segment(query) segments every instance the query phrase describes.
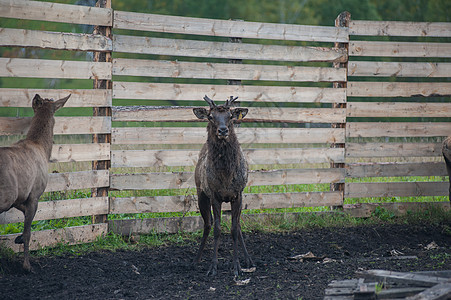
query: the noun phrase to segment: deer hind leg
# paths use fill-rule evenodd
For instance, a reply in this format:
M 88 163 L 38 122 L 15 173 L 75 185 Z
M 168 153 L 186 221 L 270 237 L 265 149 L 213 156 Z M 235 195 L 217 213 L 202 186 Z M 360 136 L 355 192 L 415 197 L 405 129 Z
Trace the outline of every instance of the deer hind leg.
M 199 263 L 201 259 L 206 243 L 208 237 L 211 229 L 211 222 L 212 218 L 211 209 L 211 204 L 210 200 L 206 195 L 206 194 L 202 192 L 198 195 L 198 199 L 199 209 L 201 214 L 204 222 L 204 227 L 203 234 L 198 252 L 196 258 L 195 257 L 195 262 Z
M 213 210 L 214 220 L 214 250 L 213 254 L 212 263 L 206 275 L 210 275 L 214 276 L 217 274 L 218 256 L 218 251 L 220 242 L 221 228 L 220 223 L 221 225 L 221 209 L 222 203 L 216 200 L 213 200 L 212 206 Z
M 15 240 L 15 244 L 24 244 L 24 261 L 23 266 L 24 270 L 28 271 L 28 272 L 32 271 L 31 265 L 29 259 L 29 244 L 31 236 L 31 227 L 32 221 L 36 213 L 37 208 L 38 204 L 38 199 L 33 199 L 29 198 L 26 203 L 16 207 L 24 213 L 24 230 L 22 235 L 18 236 Z

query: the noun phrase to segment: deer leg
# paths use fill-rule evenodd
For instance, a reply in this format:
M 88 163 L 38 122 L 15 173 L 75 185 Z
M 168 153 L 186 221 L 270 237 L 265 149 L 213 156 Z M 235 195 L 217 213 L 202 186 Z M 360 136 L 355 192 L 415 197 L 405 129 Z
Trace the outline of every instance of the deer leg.
M 210 232 L 211 228 L 211 219 L 212 221 L 211 206 L 210 199 L 207 197 L 205 193 L 201 192 L 198 196 L 198 200 L 199 208 L 201 214 L 204 222 L 204 228 L 200 246 L 197 255 L 195 259 L 195 262 L 199 263 L 201 259 L 202 254 L 205 247 L 206 241 Z
M 15 239 L 15 243 L 20 244 L 24 243 L 24 260 L 23 267 L 25 271 L 31 272 L 32 270 L 31 265 L 29 259 L 29 244 L 31 236 L 31 225 L 37 209 L 38 204 L 38 200 L 36 200 L 29 198 L 24 205 L 17 206 L 18 209 L 24 213 L 24 229 L 23 234 Z
M 241 231 L 239 221 L 240 223 L 241 207 L 241 202 L 239 198 L 239 196 L 237 200 L 231 202 L 232 220 L 232 224 L 231 231 L 233 243 L 233 259 L 234 275 L 237 276 L 241 273 L 241 269 L 239 261 L 238 252 L 238 239 L 240 238 L 241 241 L 240 235 Z
M 213 206 L 212 204 L 213 209 L 214 221 L 214 249 L 212 263 L 208 272 L 207 271 L 207 275 L 211 274 L 213 276 L 217 275 L 218 256 L 218 252 L 220 240 L 221 230 L 221 209 L 222 203 L 216 200 L 213 200 Z

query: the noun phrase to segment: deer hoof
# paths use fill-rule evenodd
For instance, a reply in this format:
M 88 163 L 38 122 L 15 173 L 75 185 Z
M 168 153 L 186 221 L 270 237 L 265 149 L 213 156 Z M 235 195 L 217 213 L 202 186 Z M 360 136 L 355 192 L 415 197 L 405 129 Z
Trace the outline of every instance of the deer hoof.
M 217 265 L 212 264 L 209 269 L 207 273 L 207 276 L 211 276 L 213 277 L 217 275 Z

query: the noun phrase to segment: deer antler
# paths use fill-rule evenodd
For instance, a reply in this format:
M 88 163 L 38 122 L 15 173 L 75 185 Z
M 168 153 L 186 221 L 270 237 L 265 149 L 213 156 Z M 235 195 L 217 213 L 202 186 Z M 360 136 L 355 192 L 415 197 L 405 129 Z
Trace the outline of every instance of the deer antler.
M 238 99 L 238 97 L 236 97 L 230 96 L 230 98 L 226 100 L 225 106 L 227 107 L 231 107 L 234 101 Z
M 210 108 L 216 107 L 216 104 L 212 101 L 214 100 L 210 99 L 206 94 L 203 99 L 209 104 Z

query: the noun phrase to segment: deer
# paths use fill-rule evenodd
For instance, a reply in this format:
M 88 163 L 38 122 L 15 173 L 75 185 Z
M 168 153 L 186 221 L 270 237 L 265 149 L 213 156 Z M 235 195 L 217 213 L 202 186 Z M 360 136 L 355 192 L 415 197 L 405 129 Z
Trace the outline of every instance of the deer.
M 442 148 L 442 152 L 446 165 L 447 171 L 449 178 L 450 183 L 449 190 L 449 201 L 451 201 L 451 136 L 448 136 L 443 142 Z
M 51 154 L 53 142 L 53 131 L 55 122 L 54 115 L 57 110 L 64 106 L 70 95 L 56 101 L 52 99 L 43 99 L 37 93 L 32 100 L 32 107 L 34 112 L 29 129 L 25 138 L 7 147 L 0 147 L 0 213 L 7 211 L 13 207 L 23 212 L 24 216 L 24 229 L 22 234 L 15 239 L 15 244 L 24 244 L 24 254 L 23 269 L 28 272 L 33 271 L 29 260 L 29 245 L 31 234 L 31 225 L 37 210 L 39 197 L 43 194 L 48 182 L 48 164 Z
M 223 105 L 216 105 L 206 94 L 203 99 L 209 104 L 209 110 L 203 107 L 193 109 L 193 112 L 198 119 L 208 121 L 207 130 L 207 140 L 201 149 L 195 171 L 195 182 L 197 190 L 199 209 L 204 222 L 203 234 L 194 263 L 199 263 L 212 225 L 212 210 L 214 218 L 214 249 L 212 263 L 206 275 L 217 275 L 218 253 L 221 231 L 221 208 L 223 203 L 230 202 L 232 219 L 231 233 L 233 242 L 233 266 L 235 277 L 242 272 L 238 256 L 238 239 L 241 244 L 245 258 L 248 267 L 254 266 L 246 248 L 241 229 L 240 220 L 242 208 L 242 193 L 247 183 L 248 177 L 248 165 L 234 130 L 234 121 L 243 119 L 248 113 L 248 108 L 231 108 L 238 97 L 230 96 Z

